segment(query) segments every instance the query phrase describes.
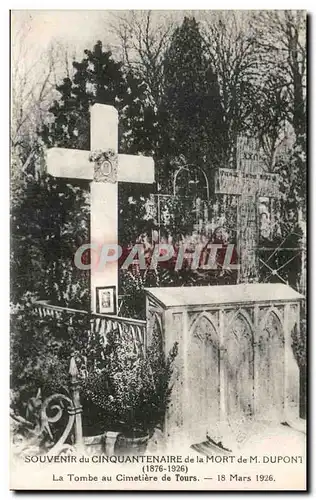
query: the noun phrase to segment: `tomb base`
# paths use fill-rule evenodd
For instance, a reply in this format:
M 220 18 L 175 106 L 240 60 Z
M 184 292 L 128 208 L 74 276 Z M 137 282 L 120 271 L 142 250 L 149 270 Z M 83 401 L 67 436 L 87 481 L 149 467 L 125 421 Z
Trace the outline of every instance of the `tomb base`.
M 167 445 L 186 448 L 209 439 L 231 449 L 253 432 L 256 425 L 279 426 L 285 422 L 293 422 L 299 419 L 299 371 L 292 348 L 292 332 L 299 327 L 300 302 L 303 297 L 288 286 L 279 284 L 243 284 L 212 287 L 147 288 L 147 320 L 148 344 L 154 331 L 161 335 L 166 354 L 173 347 L 174 343 L 178 342 L 178 354 L 174 364 L 172 399 L 167 413 L 165 425 L 165 438 Z

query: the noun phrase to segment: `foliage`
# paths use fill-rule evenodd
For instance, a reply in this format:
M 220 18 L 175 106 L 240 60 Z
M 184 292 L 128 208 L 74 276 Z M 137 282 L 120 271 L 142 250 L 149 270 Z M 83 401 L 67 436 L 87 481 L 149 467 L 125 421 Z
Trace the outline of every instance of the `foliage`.
M 34 26 L 32 13 L 25 11 L 15 11 L 11 17 L 12 41 L 11 64 L 12 71 L 11 86 L 11 124 L 10 142 L 12 157 L 11 172 L 13 177 L 19 178 L 25 174 L 31 174 L 38 165 L 38 157 L 40 145 L 38 130 L 48 119 L 48 109 L 56 95 L 55 84 L 58 72 L 66 69 L 67 52 L 61 43 L 55 40 L 50 43 L 39 46 L 32 34 Z
M 103 410 L 107 418 L 115 428 L 123 430 L 129 435 L 139 431 L 151 433 L 157 425 L 162 425 L 166 410 L 170 401 L 171 393 L 170 380 L 172 372 L 172 366 L 177 353 L 176 343 L 166 359 L 160 339 L 156 336 L 145 357 L 136 349 L 133 341 L 123 341 L 118 331 L 114 331 L 109 335 L 105 353 L 105 359 L 104 368 L 99 372 L 93 371 L 84 382 L 83 391 L 86 398 Z
M 29 175 L 22 186 L 15 181 L 12 199 L 11 249 L 12 299 L 14 303 L 19 301 L 26 291 L 30 291 L 40 298 L 48 299 L 58 304 L 81 309 L 89 309 L 89 274 L 75 268 L 73 261 L 74 255 L 79 246 L 88 241 L 89 231 L 89 200 L 86 183 L 67 182 L 44 175 Z M 110 52 L 103 51 L 101 41 L 91 50 L 85 50 L 86 56 L 79 62 L 74 62 L 74 75 L 72 79 L 66 78 L 57 88 L 61 98 L 50 107 L 51 122 L 43 125 L 40 135 L 46 146 L 58 146 L 83 149 L 89 147 L 89 106 L 96 102 L 114 105 L 118 108 L 120 116 L 120 145 L 124 152 L 134 152 L 133 140 L 138 140 L 136 151 L 147 150 L 151 138 L 143 129 L 146 125 L 146 88 L 130 74 L 124 74 L 121 68 L 123 64 L 113 61 Z M 131 137 L 130 130 L 133 123 L 136 131 L 141 128 L 141 139 L 134 130 Z
M 256 50 L 256 36 L 254 35 L 252 14 L 246 11 L 212 11 L 206 16 L 202 26 L 202 35 L 204 40 L 207 57 L 217 80 L 220 97 L 220 103 L 223 115 L 223 145 L 224 151 L 223 166 L 235 166 L 235 159 L 236 143 L 238 135 L 249 133 L 249 124 L 257 109 L 258 96 L 256 92 L 254 82 L 258 80 L 258 58 Z
M 297 11 L 280 11 L 237 14 L 232 12 L 202 13 L 206 22 L 199 23 L 193 18 L 186 18 L 174 28 L 162 18 L 155 24 L 151 13 L 132 13 L 130 24 L 127 18 L 121 25 L 120 37 L 124 55 L 122 62 L 114 60 L 110 51 L 104 50 L 100 41 L 90 50 L 86 50 L 83 59 L 73 62 L 73 75 L 66 78 L 54 91 L 60 95 L 50 108 L 48 124 L 46 117 L 36 145 L 36 155 L 40 164 L 43 160 L 41 138 L 46 145 L 89 149 L 89 107 L 96 102 L 114 105 L 119 111 L 119 147 L 121 152 L 154 154 L 158 182 L 169 193 L 172 188 L 172 177 L 182 156 L 184 164 L 207 167 L 209 174 L 216 165 L 223 166 L 235 145 L 236 133 L 258 130 L 272 151 L 281 137 L 280 127 L 291 125 L 296 135 L 295 148 L 290 158 L 276 165 L 276 170 L 281 174 L 286 212 L 290 206 L 305 210 L 306 170 L 306 72 L 305 15 Z M 73 254 L 80 244 L 87 241 L 88 233 L 86 187 L 34 176 L 25 178 L 25 185 L 14 186 L 12 200 L 12 301 L 17 302 L 27 290 L 56 302 L 80 308 L 88 308 L 89 289 L 86 274 L 73 268 Z M 144 217 L 143 199 L 148 193 L 143 186 L 128 188 L 120 198 L 120 242 L 124 247 L 136 241 L 138 236 L 156 229 L 155 221 Z M 176 232 L 186 232 L 194 223 L 194 214 L 180 198 L 171 200 L 168 209 L 173 216 L 170 227 L 176 240 Z M 186 284 L 196 281 L 205 284 L 211 283 L 200 276 L 184 276 L 169 272 L 170 283 Z M 27 151 L 13 161 L 16 168 L 27 159 Z M 128 198 L 136 192 L 138 197 L 137 203 L 129 203 Z M 150 279 L 154 284 L 163 282 L 153 274 Z M 139 55 L 131 61 L 130 46 Z M 53 67 L 51 57 L 48 61 L 50 75 Z M 279 256 L 280 265 L 285 264 Z M 295 223 L 291 230 L 296 232 Z
M 16 304 L 11 317 L 11 380 L 14 409 L 25 415 L 27 408 L 25 403 L 41 389 L 43 396 L 57 390 L 68 391 L 69 355 L 76 349 L 90 363 L 92 359 L 101 359 L 98 341 L 87 338 L 90 327 L 86 318 L 74 319 L 70 329 L 68 319 L 38 318 L 29 305 L 30 296 L 81 309 L 89 309 L 88 275 L 73 266 L 73 255 L 80 245 L 88 241 L 89 215 L 87 185 L 53 179 L 40 173 L 44 160 L 43 145 L 90 149 L 89 107 L 96 102 L 114 105 L 119 111 L 119 151 L 154 155 L 158 182 L 166 192 L 171 192 L 173 175 L 182 156 L 183 163 L 205 168 L 210 177 L 216 166 L 225 166 L 233 154 L 237 133 L 259 133 L 261 142 L 269 152 L 272 166 L 276 148 L 283 136 L 283 127 L 294 131 L 295 143 L 291 154 L 278 159 L 274 170 L 281 175 L 283 221 L 280 233 L 272 243 L 272 247 L 299 247 L 303 236 L 296 217 L 299 208 L 305 217 L 306 169 L 306 66 L 305 15 L 296 11 L 258 12 L 245 27 L 239 25 L 234 14 L 230 13 L 204 27 L 203 34 L 195 18 L 187 18 L 171 33 L 169 28 L 161 32 L 161 41 L 149 29 L 150 15 L 146 19 L 148 30 L 136 25 L 139 37 L 133 38 L 140 55 L 137 65 L 115 61 L 99 42 L 72 66 L 75 72 L 54 89 L 49 81 L 54 72 L 54 62 L 51 56 L 39 82 L 29 81 L 29 86 L 21 87 L 23 94 L 13 93 L 11 224 L 11 300 Z M 168 403 L 167 381 L 170 377 L 171 364 L 162 357 L 161 351 L 149 352 L 145 359 L 136 359 L 132 344 L 124 345 L 114 331 L 107 350 L 108 364 L 98 364 L 99 372 L 91 372 L 87 380 L 85 398 L 99 398 L 94 405 L 85 405 L 84 422 L 89 425 L 98 419 L 102 428 L 111 419 L 131 427 L 151 428 L 160 421 Z M 121 273 L 121 290 L 125 298 L 121 315 L 145 318 L 144 288 L 148 286 L 180 286 L 222 284 L 222 274 L 201 274 L 185 269 L 179 272 L 160 267 L 156 270 L 140 272 L 131 269 Z M 146 217 L 144 199 L 152 188 L 127 186 L 120 194 L 120 243 L 126 248 L 140 236 L 158 229 L 154 219 Z M 175 241 L 179 234 L 188 232 L 195 222 L 193 211 L 181 197 L 170 199 L 166 204 L 171 215 L 170 230 Z M 300 263 L 299 257 L 284 266 L 291 254 L 276 252 L 270 262 L 272 268 L 281 267 L 280 275 L 295 287 Z M 293 333 L 293 348 L 301 368 L 306 364 L 306 329 L 303 323 Z M 19 102 L 19 94 L 33 96 L 36 87 L 36 102 Z M 48 102 L 57 91 L 59 95 L 48 111 Z
M 177 352 L 176 345 L 165 359 L 160 338 L 154 338 L 145 358 L 135 347 L 131 338 L 122 340 L 117 330 L 109 333 L 105 349 L 99 336 L 91 335 L 90 316 L 65 313 L 59 318 L 50 317 L 40 318 L 34 309 L 32 298 L 29 294 L 21 305 L 14 307 L 11 317 L 11 388 L 12 392 L 11 407 L 14 413 L 36 425 L 39 418 L 38 411 L 45 398 L 56 392 L 71 395 L 70 389 L 69 366 L 71 356 L 75 353 L 81 383 L 81 402 L 83 406 L 83 425 L 85 434 L 103 432 L 107 428 L 140 429 L 151 432 L 156 425 L 161 424 L 170 398 L 171 389 L 169 385 L 173 362 Z
M 303 270 L 302 267 L 302 252 L 306 250 L 306 229 L 304 221 L 306 217 L 306 154 L 304 148 L 304 144 L 297 139 L 291 152 L 285 155 L 280 156 L 276 161 L 275 170 L 279 175 L 280 183 L 279 185 L 282 198 L 278 206 L 274 206 L 277 223 L 277 230 L 270 241 L 262 241 L 262 247 L 271 248 L 271 252 L 259 251 L 259 256 L 263 261 L 267 261 L 272 269 L 279 269 L 278 274 L 295 289 L 302 291 L 300 287 L 300 281 Z M 279 278 L 276 276 L 271 276 L 271 272 L 267 267 L 262 266 L 260 272 L 262 281 L 267 279 L 278 282 Z
M 115 16 L 116 20 L 112 26 L 114 32 L 120 41 L 121 48 L 120 58 L 124 62 L 124 66 L 131 70 L 140 78 L 145 82 L 150 90 L 149 97 L 154 107 L 158 108 L 163 94 L 163 83 L 164 77 L 163 60 L 166 49 L 168 46 L 174 27 L 172 19 L 174 13 L 165 11 L 136 11 L 131 10 L 121 12 Z
M 218 86 L 220 107 L 223 117 L 221 129 L 222 144 L 225 154 L 224 162 L 233 160 L 237 134 L 259 134 L 269 161 L 273 163 L 273 156 L 284 136 L 284 127 L 287 131 L 293 127 L 296 137 L 306 134 L 306 12 L 298 10 L 277 11 L 203 11 L 195 13 L 199 26 L 194 18 L 182 18 L 181 14 L 174 12 L 169 15 L 148 11 L 129 12 L 125 15 L 118 15 L 114 30 L 118 36 L 121 46 L 120 54 L 125 66 L 134 70 L 146 84 L 149 90 L 149 97 L 157 109 L 159 136 L 163 137 L 164 131 L 161 126 L 160 108 L 168 91 L 168 75 L 164 64 L 174 44 L 178 51 L 173 51 L 176 62 L 171 69 L 186 89 L 185 70 L 191 62 L 193 68 L 192 79 L 192 87 L 198 83 L 201 58 L 197 57 L 201 53 L 214 74 Z M 190 127 L 185 130 L 185 135 L 175 147 L 184 142 Z M 200 41 L 197 31 L 203 36 L 202 50 Z M 178 106 L 177 95 L 173 106 Z
M 11 209 L 11 300 L 15 303 L 21 300 L 26 292 L 31 292 L 39 298 L 48 299 L 60 304 L 72 307 L 88 308 L 88 276 L 82 271 L 75 268 L 73 261 L 75 252 L 81 244 L 87 242 L 88 238 L 89 218 L 89 208 L 87 194 L 81 186 L 70 184 L 43 174 L 38 177 L 29 176 L 24 187 L 17 197 L 12 198 Z
M 118 221 L 119 243 L 122 247 L 124 251 L 128 246 L 136 243 L 137 239 L 140 235 L 145 233 L 149 234 L 154 227 L 154 222 L 153 218 L 148 218 L 146 215 L 146 206 L 145 208 L 146 199 L 143 193 L 131 188 L 130 186 L 122 183 L 123 184 L 119 184 L 118 192 L 119 196 L 119 216 Z
M 138 269 L 132 270 L 120 270 L 120 284 L 125 293 L 122 297 L 122 303 L 120 311 L 120 315 L 140 319 L 146 319 L 146 295 L 145 288 L 156 287 L 204 286 L 227 285 L 236 284 L 237 279 L 237 275 L 236 271 L 226 270 L 222 270 L 219 264 L 216 269 L 207 270 L 195 269 L 185 266 L 178 270 L 174 270 L 174 262 L 171 262 L 169 266 L 165 267 L 160 264 L 155 270 L 148 269 L 143 271 Z
M 300 368 L 306 368 L 307 363 L 306 350 L 307 341 L 306 320 L 305 316 L 301 315 L 301 320 L 299 326 L 296 323 L 292 333 L 292 346 L 295 358 Z
M 133 264 L 129 270 L 120 269 L 120 285 L 125 294 L 122 297 L 122 304 L 120 314 L 124 317 L 132 317 L 138 319 L 146 319 L 146 295 L 145 288 L 169 286 L 182 286 L 185 282 L 180 273 L 159 266 L 155 269 L 149 269 L 141 270 L 137 268 L 139 267 L 133 268 Z
M 300 373 L 300 417 L 306 419 L 307 413 L 307 382 L 308 372 L 307 374 L 308 367 L 307 344 L 307 330 L 306 307 L 306 302 L 303 302 L 301 308 L 300 321 L 298 326 L 296 323 L 291 333 L 292 347 L 294 355 L 299 367 Z
M 306 13 L 301 10 L 292 10 L 278 11 L 260 11 L 254 14 L 256 39 L 255 47 L 260 64 L 258 67 L 259 83 L 256 93 L 258 106 L 262 109 L 255 108 L 254 123 L 255 130 L 259 130 L 264 146 L 269 145 L 271 161 L 277 149 L 282 146 L 282 142 L 288 140 L 288 135 L 294 132 L 295 142 L 295 148 L 301 149 L 301 154 L 306 154 L 306 127 L 307 123 L 306 106 L 307 63 L 306 48 Z M 298 192 L 305 181 L 306 175 L 306 165 L 298 160 L 297 168 L 292 172 L 291 177 L 295 176 L 295 181 L 299 187 Z M 297 205 L 301 205 L 301 197 L 295 200 Z M 302 195 L 305 196 L 305 187 Z
M 273 10 L 269 11 L 258 11 L 255 18 L 256 34 L 257 35 L 256 46 L 260 60 L 261 72 L 266 74 L 274 84 L 274 91 L 282 89 L 286 98 L 287 104 L 285 109 L 288 122 L 292 124 L 296 137 L 306 134 L 306 71 L 307 67 L 306 48 L 306 12 L 299 10 Z
M 134 273 L 128 270 L 124 270 L 120 269 L 120 287 L 124 292 L 122 306 L 119 314 L 125 317 L 131 317 L 139 319 L 146 319 L 146 300 L 145 287 L 148 286 L 146 282 L 147 273 L 138 271 Z M 155 285 L 158 286 L 158 283 L 156 274 L 152 273 L 155 281 Z
M 223 129 L 223 118 L 221 110 L 219 92 L 216 77 L 211 68 L 205 55 L 205 48 L 198 24 L 195 19 L 185 17 L 181 26 L 175 29 L 171 39 L 171 43 L 164 56 L 164 95 L 162 101 L 159 122 L 162 133 L 162 140 L 160 145 L 161 155 L 171 158 L 183 154 L 186 158 L 187 162 L 199 165 L 208 164 L 208 159 L 212 158 L 212 164 L 219 165 L 222 151 Z
M 163 427 L 165 415 L 170 403 L 172 390 L 172 376 L 176 357 L 178 353 L 178 342 L 174 343 L 167 356 L 164 353 L 164 341 L 161 332 L 153 327 L 151 343 L 148 348 L 147 355 L 148 364 L 150 369 L 155 391 L 148 400 L 149 405 L 147 411 L 147 415 L 151 416 L 151 428 L 158 424 Z
M 173 237 L 173 241 L 177 241 L 179 236 L 191 233 L 194 225 L 197 221 L 196 208 L 196 197 L 189 190 L 187 184 L 183 184 L 183 190 L 186 194 L 186 196 L 163 195 L 155 197 L 148 195 L 144 192 L 133 190 L 130 187 L 120 186 L 119 191 L 119 235 L 120 243 L 123 248 L 138 241 L 138 238 L 145 234 L 151 235 L 153 231 L 157 231 L 161 228 L 161 236 L 165 236 L 164 225 L 169 226 L 165 228 L 169 235 Z M 166 213 L 168 218 L 167 224 L 165 224 L 163 213 Z M 173 164 L 169 167 L 174 171 L 178 168 Z M 158 215 L 158 204 L 160 209 L 160 221 Z M 150 204 L 151 209 L 147 209 L 147 204 Z
M 306 136 L 300 134 L 296 139 L 290 154 L 285 155 L 279 159 L 275 168 L 281 177 L 281 191 L 284 195 L 285 201 L 285 210 L 295 209 L 296 211 L 301 210 L 305 220 L 306 220 L 306 216 L 307 168 Z
M 70 315 L 66 313 L 59 318 L 48 316 L 42 319 L 34 309 L 32 298 L 29 293 L 21 303 L 12 309 L 11 318 L 11 334 L 10 338 L 11 372 L 12 406 L 17 413 L 25 417 L 27 408 L 27 402 L 37 394 L 39 389 L 43 398 L 55 392 L 67 393 L 69 389 L 69 365 L 71 354 L 76 351 L 89 367 L 101 358 L 99 340 L 90 335 L 90 328 L 89 315 Z
M 99 40 L 91 50 L 85 49 L 85 57 L 79 62 L 73 61 L 74 74 L 72 78 L 65 78 L 62 84 L 56 86 L 61 98 L 56 100 L 49 110 L 53 118 L 50 124 L 44 126 L 41 133 L 43 140 L 47 146 L 56 146 L 90 150 L 90 130 L 89 107 L 95 103 L 113 105 L 119 110 L 119 145 L 122 152 L 131 153 L 135 151 L 135 138 L 137 142 L 137 152 L 145 152 L 151 149 L 150 136 L 147 130 L 147 124 L 151 119 L 151 112 L 146 99 L 147 92 L 146 85 L 139 79 L 134 76 L 131 71 L 125 73 L 122 69 L 122 63 L 114 61 L 111 52 L 103 50 L 102 44 Z

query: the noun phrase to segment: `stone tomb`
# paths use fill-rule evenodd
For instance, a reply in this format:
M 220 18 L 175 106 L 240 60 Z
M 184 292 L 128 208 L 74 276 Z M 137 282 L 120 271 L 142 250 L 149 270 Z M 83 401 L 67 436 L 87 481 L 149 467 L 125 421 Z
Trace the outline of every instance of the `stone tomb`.
M 280 423 L 297 419 L 299 414 L 299 370 L 291 348 L 291 333 L 295 325 L 299 325 L 300 300 L 304 297 L 286 285 L 280 284 L 242 284 L 226 286 L 206 287 L 152 288 L 147 290 L 148 343 L 154 330 L 161 332 L 166 354 L 177 341 L 180 348 L 175 363 L 172 400 L 166 420 L 165 432 L 169 443 L 195 444 L 204 441 L 207 435 L 216 441 L 221 433 L 218 428 L 237 430 L 238 424 L 248 420 Z

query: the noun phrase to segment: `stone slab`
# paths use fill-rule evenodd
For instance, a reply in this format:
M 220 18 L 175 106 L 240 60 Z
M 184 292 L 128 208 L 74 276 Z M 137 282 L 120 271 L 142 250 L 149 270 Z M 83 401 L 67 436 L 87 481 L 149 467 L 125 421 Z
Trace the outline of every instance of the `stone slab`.
M 173 307 L 191 305 L 220 305 L 233 303 L 234 305 L 238 304 L 259 302 L 284 301 L 288 302 L 302 300 L 304 297 L 287 285 L 283 284 L 270 284 L 247 284 L 201 287 L 172 287 L 154 288 L 146 289 L 148 295 L 153 297 L 166 307 Z

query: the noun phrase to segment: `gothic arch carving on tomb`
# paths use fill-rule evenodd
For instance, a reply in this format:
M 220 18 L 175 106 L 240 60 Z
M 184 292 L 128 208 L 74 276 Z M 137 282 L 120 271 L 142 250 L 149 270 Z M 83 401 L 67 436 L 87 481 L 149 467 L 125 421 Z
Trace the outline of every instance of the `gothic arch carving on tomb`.
M 262 417 L 270 420 L 274 419 L 281 421 L 283 416 L 284 400 L 284 334 L 282 322 L 279 312 L 275 307 L 271 307 L 264 317 L 260 324 L 255 350 L 256 395 L 256 405 L 257 411 Z
M 241 420 L 253 414 L 254 404 L 253 398 L 254 388 L 254 334 L 252 321 L 248 313 L 244 309 L 239 309 L 232 317 L 225 327 L 225 339 L 224 344 L 226 348 L 225 362 L 226 384 L 226 396 L 228 416 L 234 418 Z
M 283 319 L 281 311 L 279 311 L 274 305 L 266 310 L 264 315 L 261 317 L 260 324 L 260 331 L 265 328 L 265 327 L 269 320 L 271 315 L 273 316 L 274 315 L 279 324 L 283 332 Z
M 269 306 L 259 306 L 258 319 L 258 321 L 259 325 L 260 325 L 270 310 L 272 308 Z
M 277 311 L 277 315 L 279 318 L 283 326 L 284 320 L 284 306 L 283 304 L 281 305 L 277 305 L 272 309 L 276 311 Z
M 227 337 L 227 331 L 229 331 L 234 323 L 239 318 L 243 320 L 248 325 L 251 338 L 252 345 L 253 345 L 254 339 L 254 334 L 253 336 L 254 329 L 253 322 L 251 317 L 249 313 L 244 309 L 243 308 L 239 308 L 238 310 L 233 312 L 230 317 L 228 321 L 225 325 L 225 337 Z
M 213 337 L 213 341 L 218 344 L 219 343 L 219 339 L 218 328 L 215 322 L 215 319 L 212 314 L 209 313 L 205 311 L 204 311 L 194 315 L 194 316 L 189 329 L 190 333 L 190 335 L 195 334 L 195 330 L 201 320 L 201 319 L 205 318 L 205 320 L 209 322 L 211 329 L 212 332 L 214 332 Z M 212 338 L 212 334 L 210 334 L 211 336 Z
M 250 307 L 241 307 L 237 310 L 233 316 L 234 317 L 240 313 L 245 319 L 249 324 L 250 327 L 253 331 L 254 319 L 254 307 L 252 306 Z
M 164 349 L 165 340 L 164 335 L 164 329 L 163 327 L 161 313 L 155 308 L 150 308 L 148 312 L 148 333 L 149 331 L 148 339 L 148 344 L 149 346 L 154 336 L 157 335 L 161 340 L 162 348 Z
M 220 360 L 219 339 L 217 331 L 212 318 L 207 312 L 203 312 L 194 321 L 189 331 L 190 332 L 188 345 L 186 369 L 190 399 L 188 402 L 187 411 L 189 415 L 188 421 L 191 422 L 188 431 L 190 437 L 193 443 L 206 440 L 206 435 L 212 433 L 219 420 L 220 410 Z
M 164 345 L 164 337 L 162 324 L 162 320 L 160 315 L 156 313 L 154 313 L 154 315 L 153 332 L 157 333 L 161 339 L 161 340 Z

